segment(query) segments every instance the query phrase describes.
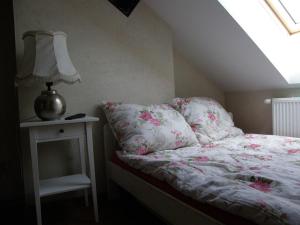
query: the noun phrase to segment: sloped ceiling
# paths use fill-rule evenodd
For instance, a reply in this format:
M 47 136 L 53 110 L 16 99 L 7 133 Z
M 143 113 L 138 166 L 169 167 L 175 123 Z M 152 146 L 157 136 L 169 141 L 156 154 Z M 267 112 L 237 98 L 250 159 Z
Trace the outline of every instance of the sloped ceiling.
M 228 13 L 217 0 L 144 0 L 157 14 L 169 24 L 174 33 L 174 46 L 191 61 L 221 88 L 225 91 L 239 91 L 260 90 L 284 88 L 290 87 L 285 80 L 272 64 L 244 31 Z

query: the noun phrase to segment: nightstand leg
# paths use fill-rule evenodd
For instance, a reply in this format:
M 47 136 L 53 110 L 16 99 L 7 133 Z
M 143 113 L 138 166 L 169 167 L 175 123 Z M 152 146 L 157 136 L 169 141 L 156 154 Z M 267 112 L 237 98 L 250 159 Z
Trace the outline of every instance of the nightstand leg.
M 90 173 L 91 185 L 94 209 L 95 219 L 98 224 L 99 221 L 98 209 L 97 196 L 96 184 L 95 173 L 94 161 L 93 144 L 92 131 L 92 127 L 91 123 L 86 123 L 87 144 L 88 151 L 89 165 Z
M 30 135 L 30 148 L 32 164 L 33 180 L 34 191 L 35 203 L 36 213 L 37 219 L 37 223 L 38 225 L 42 225 L 41 209 L 39 188 L 39 174 L 38 161 L 37 144 L 35 140 L 35 130 L 32 129 L 31 128 L 29 133 Z
M 86 172 L 86 159 L 85 154 L 86 154 L 84 150 L 85 142 L 84 144 L 84 139 L 85 138 L 81 137 L 79 139 L 79 145 L 80 157 L 81 169 L 81 173 L 85 175 L 87 175 Z M 84 190 L 85 206 L 88 207 L 89 205 L 88 194 L 88 190 Z

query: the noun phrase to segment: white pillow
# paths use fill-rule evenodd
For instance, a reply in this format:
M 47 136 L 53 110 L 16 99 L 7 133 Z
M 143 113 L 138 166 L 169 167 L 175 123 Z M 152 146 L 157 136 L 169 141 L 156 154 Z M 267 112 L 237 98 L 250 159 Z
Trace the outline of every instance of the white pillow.
M 214 100 L 210 98 L 200 97 L 193 97 L 191 98 L 177 98 L 173 99 L 172 103 L 173 107 L 181 113 L 184 117 L 195 133 L 198 140 L 201 144 L 206 144 L 214 141 L 223 139 L 227 137 L 231 137 L 241 135 L 244 133 L 241 129 L 235 127 L 231 117 L 223 107 L 219 103 Z
M 191 128 L 182 115 L 170 106 L 165 104 L 159 105 L 152 105 L 146 106 L 134 104 L 125 104 L 108 102 L 104 102 L 103 107 L 104 111 L 117 140 L 122 148 L 125 151 L 137 154 L 146 154 L 150 152 L 169 149 L 175 149 L 198 144 L 197 138 Z

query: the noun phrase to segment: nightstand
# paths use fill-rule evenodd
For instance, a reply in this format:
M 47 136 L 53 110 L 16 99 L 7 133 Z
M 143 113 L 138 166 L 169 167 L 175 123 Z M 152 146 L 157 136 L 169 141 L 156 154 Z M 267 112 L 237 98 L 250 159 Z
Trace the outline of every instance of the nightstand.
M 20 123 L 20 128 L 27 128 L 29 132 L 30 149 L 33 179 L 33 185 L 36 211 L 37 221 L 37 225 L 42 225 L 41 208 L 40 198 L 60 193 L 79 190 L 84 190 L 86 204 L 88 204 L 88 189 L 91 189 L 92 193 L 94 212 L 96 222 L 99 222 L 98 214 L 98 210 L 96 186 L 94 162 L 93 144 L 92 135 L 92 123 L 98 121 L 99 119 L 95 117 L 85 117 L 80 119 L 68 120 L 63 119 L 51 121 L 39 121 L 41 120 L 24 122 Z M 79 144 L 80 155 L 81 173 L 72 175 L 48 179 L 43 180 L 39 180 L 38 143 L 52 142 L 66 140 L 71 140 L 73 139 L 77 139 Z M 86 156 L 85 147 L 87 150 L 88 161 L 85 156 Z M 89 171 L 87 171 L 87 162 L 88 164 Z

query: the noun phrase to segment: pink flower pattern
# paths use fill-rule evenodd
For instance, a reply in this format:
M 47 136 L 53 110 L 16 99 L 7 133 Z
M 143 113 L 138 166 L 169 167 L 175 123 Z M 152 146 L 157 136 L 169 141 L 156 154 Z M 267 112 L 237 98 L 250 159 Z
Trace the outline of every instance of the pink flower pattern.
M 200 201 L 207 200 L 211 204 L 224 210 L 242 215 L 242 210 L 245 203 L 250 207 L 253 213 L 248 217 L 256 223 L 263 225 L 271 225 L 279 222 L 283 224 L 295 224 L 295 221 L 300 221 L 300 212 L 296 210 L 293 200 L 294 195 L 299 195 L 300 181 L 297 176 L 300 170 L 297 166 L 300 160 L 300 139 L 292 138 L 287 143 L 286 138 L 276 136 L 260 135 L 256 135 L 234 137 L 204 145 L 199 145 L 194 147 L 181 149 L 173 151 L 159 152 L 155 153 L 155 161 L 153 165 L 153 171 L 149 171 L 150 173 L 162 169 L 159 178 L 165 180 L 179 191 Z M 239 206 L 232 208 L 224 203 L 224 198 L 218 198 L 220 193 L 224 193 L 227 191 L 228 195 L 224 194 L 226 203 L 230 200 Z M 216 181 L 213 187 L 207 184 L 207 179 Z M 294 192 L 293 196 L 286 192 L 287 185 Z M 161 167 L 157 167 L 157 159 L 161 162 L 167 162 Z M 281 198 L 269 198 L 280 193 Z M 180 136 L 178 132 L 173 129 L 172 134 Z M 227 169 L 220 171 L 220 166 Z M 291 175 L 297 180 L 290 180 Z M 256 220 L 257 216 L 262 219 L 260 221 Z M 146 162 L 147 166 L 151 160 L 147 160 Z M 287 176 L 280 176 L 286 172 Z M 238 196 L 230 193 L 236 193 L 238 191 Z M 211 193 L 212 198 L 207 199 Z M 274 175 L 271 180 L 269 175 Z M 232 187 L 233 181 L 235 186 Z M 147 156 L 151 157 L 151 153 Z M 161 158 L 157 158 L 158 154 Z
M 171 131 L 176 137 L 180 137 L 182 134 L 182 132 L 177 130 L 173 130 Z
M 196 132 L 197 128 L 197 124 L 192 124 L 190 125 L 193 131 Z
M 249 148 L 255 150 L 260 147 L 262 146 L 259 144 L 252 143 L 252 144 L 247 145 L 244 147 Z
M 209 158 L 206 156 L 201 156 L 194 158 L 195 161 L 200 162 L 205 162 L 209 161 Z
M 175 142 L 177 148 L 178 147 L 179 147 L 183 145 L 183 142 L 180 140 L 179 140 Z
M 217 119 L 216 115 L 211 112 L 208 112 L 208 118 L 212 121 L 216 121 Z
M 187 104 L 193 99 L 189 98 L 177 98 L 176 100 L 175 98 L 176 105 L 180 107 L 181 107 L 185 104 Z
M 106 108 L 112 111 L 113 111 L 116 105 L 116 103 L 111 102 L 107 102 L 106 104 Z
M 282 184 L 289 185 L 297 192 L 300 182 L 277 182 L 276 177 L 273 182 L 263 178 L 268 176 L 264 173 L 275 173 L 275 164 L 281 161 L 285 162 L 284 167 L 288 168 L 289 163 L 298 163 L 300 160 L 300 139 L 294 138 L 286 138 L 274 136 L 249 134 L 244 136 L 236 137 L 239 143 L 224 140 L 213 142 L 208 144 L 204 144 L 195 151 L 192 156 L 187 157 L 189 161 L 182 160 L 180 163 L 172 165 L 174 166 L 167 169 L 167 173 L 157 173 L 157 174 L 173 176 L 172 180 L 179 179 L 177 176 L 188 174 L 192 171 L 196 175 L 197 171 L 202 174 L 208 175 L 209 171 L 207 169 L 208 161 L 212 162 L 210 166 L 214 166 L 214 162 L 219 165 L 228 166 L 230 172 L 234 172 L 238 175 L 234 178 L 243 184 L 241 188 L 245 188 L 245 182 L 248 182 L 247 189 L 253 192 L 253 197 L 260 196 L 260 199 L 255 202 L 255 206 L 260 206 L 260 213 L 266 213 L 270 211 L 278 216 L 276 217 L 290 225 L 290 219 L 296 216 L 294 211 L 289 209 L 289 205 L 285 202 L 285 207 L 282 207 L 276 211 L 272 211 L 276 207 L 272 201 L 267 201 L 267 197 L 274 193 L 284 190 Z M 137 115 L 140 120 L 146 121 L 155 126 L 160 126 L 164 124 L 161 119 L 160 115 L 155 114 L 150 111 L 140 111 Z M 140 157 L 151 157 L 151 147 L 148 146 L 144 139 L 137 140 L 136 155 L 148 155 Z M 182 132 L 177 130 L 170 130 L 169 132 L 175 139 L 173 143 L 179 148 L 185 143 Z M 171 156 L 173 151 L 168 151 L 159 155 L 152 156 L 156 161 L 168 162 L 172 161 L 171 157 L 167 157 L 163 160 L 164 155 Z M 125 121 L 117 124 L 121 130 L 120 136 L 122 139 L 122 129 L 129 127 L 132 123 Z M 107 103 L 107 110 L 114 112 L 118 104 L 111 103 Z M 212 122 L 219 120 L 216 115 L 212 113 L 212 117 L 208 115 L 208 119 Z M 250 183 L 248 178 L 248 174 L 257 178 Z M 299 174 L 291 167 L 291 175 Z M 194 129 L 199 128 L 203 124 L 195 124 Z M 225 150 L 229 156 L 227 159 L 223 155 Z M 263 192 L 259 195 L 257 194 L 256 190 Z M 172 174 L 172 169 L 178 172 Z M 282 168 L 276 167 L 279 171 Z M 213 150 L 209 152 L 207 148 Z M 179 155 L 175 155 L 176 160 Z M 284 155 L 289 155 L 289 157 L 284 157 Z M 247 195 L 243 197 L 247 200 Z M 205 186 L 206 190 L 210 188 Z M 193 161 L 200 163 L 192 163 Z M 266 201 L 262 200 L 266 197 Z M 257 152 L 258 148 L 261 151 Z
M 294 140 L 289 138 L 286 138 L 285 141 L 286 143 L 291 144 L 295 141 Z
M 158 119 L 154 118 L 150 112 L 146 111 L 145 111 L 141 113 L 139 117 L 141 119 L 145 121 L 147 121 L 154 125 L 155 126 L 160 126 L 161 124 L 161 123 Z
M 176 143 L 176 148 L 182 147 L 184 145 L 185 141 L 184 139 L 185 139 L 181 131 L 179 131 L 174 129 L 174 130 L 171 131 L 171 133 L 175 135 L 176 140 L 175 145 Z
M 137 148 L 137 154 L 140 155 L 144 155 L 148 153 L 148 149 L 144 146 L 139 146 L 141 147 Z
M 191 98 L 177 98 L 173 99 L 173 107 L 181 113 L 192 128 L 195 133 L 198 140 L 200 144 L 206 144 L 214 141 L 221 140 L 227 137 L 233 137 L 243 135 L 242 131 L 234 126 L 232 119 L 228 113 L 219 103 L 214 100 L 210 98 L 202 97 L 193 97 Z
M 295 154 L 300 153 L 300 149 L 289 149 L 288 152 L 288 154 Z
M 204 148 L 211 148 L 211 149 L 216 147 L 219 145 L 214 143 L 208 143 L 210 144 L 205 144 L 201 146 Z
M 161 122 L 157 119 L 151 119 L 150 122 L 151 123 L 156 126 L 160 126 L 161 124 Z
M 113 129 L 112 130 L 121 147 L 127 152 L 135 153 L 139 155 L 148 154 L 149 152 L 158 151 L 166 149 L 176 149 L 182 147 L 196 145 L 197 143 L 197 139 L 194 133 L 185 120 L 183 116 L 169 105 L 165 104 L 144 106 L 135 104 L 127 104 L 108 102 L 104 103 L 102 107 L 106 115 L 108 121 Z M 173 132 L 175 127 L 177 132 Z
M 266 192 L 270 192 L 272 191 L 271 186 L 269 183 L 264 182 L 260 180 L 256 180 L 256 181 L 251 183 L 249 186 L 263 192 L 268 193 Z
M 141 113 L 139 117 L 139 118 L 143 120 L 148 121 L 152 119 L 153 119 L 153 118 L 150 112 L 146 111 L 145 111 Z

